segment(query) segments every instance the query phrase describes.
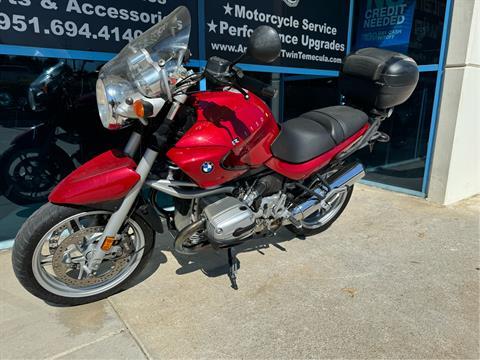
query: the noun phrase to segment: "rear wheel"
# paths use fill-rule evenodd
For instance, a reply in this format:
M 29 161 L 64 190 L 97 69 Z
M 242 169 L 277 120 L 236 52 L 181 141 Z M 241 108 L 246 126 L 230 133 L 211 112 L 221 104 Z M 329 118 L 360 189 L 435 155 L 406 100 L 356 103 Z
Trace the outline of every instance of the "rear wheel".
M 302 221 L 302 227 L 298 228 L 292 225 L 286 225 L 287 229 L 296 234 L 302 236 L 311 236 L 323 232 L 331 226 L 342 213 L 348 204 L 353 191 L 353 185 L 344 188 L 344 190 L 338 193 L 331 198 L 326 200 L 328 204 L 328 210 L 322 209 L 317 211 L 303 220 Z
M 150 227 L 140 218 L 134 216 L 126 221 L 121 231 L 122 240 L 107 255 L 94 273 L 88 274 L 86 263 L 91 255 L 92 248 L 96 246 L 111 215 L 108 211 L 89 210 L 46 204 L 33 214 L 21 228 L 15 240 L 12 256 L 14 271 L 21 284 L 32 294 L 48 302 L 66 305 L 77 305 L 99 300 L 128 287 L 129 282 L 141 271 L 153 246 L 154 234 Z
M 75 169 L 74 164 L 69 155 L 56 145 L 50 146 L 47 152 L 38 147 L 25 148 L 20 145 L 11 148 L 4 153 L 1 165 L 1 180 L 3 183 L 5 197 L 15 203 L 21 205 L 45 202 L 54 186 Z

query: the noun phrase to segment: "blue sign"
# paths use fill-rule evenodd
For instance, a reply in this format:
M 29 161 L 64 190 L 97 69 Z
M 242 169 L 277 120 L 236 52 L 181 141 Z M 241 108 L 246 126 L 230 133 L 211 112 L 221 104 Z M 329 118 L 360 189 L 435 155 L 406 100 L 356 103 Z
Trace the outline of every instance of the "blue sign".
M 282 44 L 281 56 L 271 65 L 286 67 L 300 67 L 312 69 L 338 70 L 346 53 L 348 34 L 348 16 L 349 0 L 266 0 L 262 1 L 250 0 L 207 0 L 205 9 L 206 49 L 207 58 L 214 55 L 231 60 L 236 58 L 245 51 L 249 36 L 256 27 L 266 24 L 273 27 L 278 31 Z M 245 59 L 241 61 L 257 63 L 253 59 Z
M 358 19 L 358 24 L 356 40 L 356 48 L 374 47 L 387 48 L 402 52 L 407 52 L 413 23 L 416 0 L 360 0 L 360 13 Z

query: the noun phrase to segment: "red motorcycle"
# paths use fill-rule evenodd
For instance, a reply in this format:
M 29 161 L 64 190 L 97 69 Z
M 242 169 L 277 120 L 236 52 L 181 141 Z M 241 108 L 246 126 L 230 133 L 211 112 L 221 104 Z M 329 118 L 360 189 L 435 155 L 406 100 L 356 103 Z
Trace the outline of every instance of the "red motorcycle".
M 283 226 L 297 234 L 307 236 L 323 232 L 338 218 L 349 202 L 355 182 L 364 176 L 364 166 L 350 158 L 356 151 L 377 141 L 388 141 L 388 136 L 379 130 L 380 123 L 391 115 L 393 107 L 406 101 L 413 92 L 419 77 L 416 62 L 401 54 L 372 48 L 360 50 L 346 57 L 343 63 L 339 83 L 346 104 L 311 111 L 278 126 L 270 110 L 259 97 L 275 97 L 275 91 L 269 86 L 246 76 L 236 65 L 245 55 L 261 62 L 270 63 L 277 59 L 281 51 L 279 34 L 271 27 L 261 26 L 251 33 L 247 52 L 233 62 L 216 57 L 210 58 L 204 71 L 196 73 L 183 67 L 189 55 L 190 14 L 185 7 L 179 7 L 159 23 L 129 44 L 101 70 L 97 84 L 97 99 L 100 116 L 104 126 L 113 131 L 130 125 L 134 130 L 123 151 L 109 151 L 88 162 L 65 178 L 50 194 L 49 201 L 28 219 L 18 233 L 13 250 L 13 264 L 16 276 L 25 288 L 37 297 L 53 303 L 73 305 L 99 300 L 125 288 L 146 263 L 153 246 L 156 232 L 162 232 L 164 222 L 175 236 L 174 251 L 184 255 L 193 255 L 208 247 L 228 250 L 232 288 L 236 288 L 236 261 L 232 248 L 239 244 L 272 235 Z M 188 91 L 205 77 L 218 89 L 211 91 Z

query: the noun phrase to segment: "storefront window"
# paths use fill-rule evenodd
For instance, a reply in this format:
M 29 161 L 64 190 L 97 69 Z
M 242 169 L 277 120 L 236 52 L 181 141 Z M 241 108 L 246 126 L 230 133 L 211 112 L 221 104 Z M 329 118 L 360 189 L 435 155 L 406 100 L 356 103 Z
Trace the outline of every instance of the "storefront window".
M 386 31 L 380 43 L 382 48 L 390 49 L 406 53 L 413 58 L 420 65 L 439 64 L 440 51 L 442 40 L 442 32 L 446 7 L 446 0 L 404 0 L 393 2 L 399 6 L 412 6 L 411 20 L 406 10 L 403 18 L 395 21 L 404 22 L 403 26 L 400 30 L 410 34 L 404 40 L 403 47 L 401 42 L 389 41 L 389 31 L 398 31 L 399 25 L 383 28 L 379 31 Z M 368 20 L 369 15 L 365 16 L 366 6 L 381 9 L 391 2 L 364 0 L 357 0 L 355 3 L 355 14 L 353 30 L 353 41 L 352 48 L 355 49 L 365 47 L 364 39 L 359 32 L 370 32 L 376 35 L 375 30 L 367 25 L 363 25 L 358 22 Z M 405 28 L 406 22 L 411 23 L 411 27 Z
M 440 51 L 442 40 L 442 31 L 444 24 L 444 19 L 446 7 L 446 0 L 417 0 L 416 3 L 412 33 L 408 50 L 408 54 L 414 58 L 418 64 L 439 64 Z
M 0 215 L 1 240 L 13 238 L 26 217 L 46 201 L 50 191 L 59 181 L 74 169 L 100 152 L 124 143 L 125 132 L 110 132 L 103 128 L 97 114 L 95 90 L 98 69 L 103 62 L 11 56 L 0 56 Z
M 388 134 L 392 139 L 387 143 L 376 143 L 371 154 L 368 148 L 357 154 L 367 168 L 367 180 L 368 180 L 421 192 L 425 167 L 425 161 L 432 111 L 436 78 L 436 73 L 423 73 L 420 78 L 419 84 L 410 99 L 405 103 L 395 108 L 392 117 L 385 121 L 380 130 Z M 285 119 L 290 119 L 311 110 L 328 106 L 339 105 L 340 95 L 338 91 L 336 78 L 321 78 L 307 80 L 287 81 L 285 85 Z
M 290 119 L 312 110 L 329 106 L 339 105 L 340 97 L 337 85 L 337 78 L 322 78 L 303 80 L 288 81 L 288 77 L 286 77 L 285 85 L 284 120 Z
M 392 116 L 384 122 L 380 130 L 388 134 L 391 138 L 390 143 L 376 143 L 371 154 L 367 147 L 359 153 L 359 157 L 367 168 L 367 180 L 421 192 L 425 169 L 425 164 L 435 89 L 436 73 L 422 73 L 416 90 L 407 102 L 395 108 Z
M 112 133 L 103 128 L 97 114 L 95 95 L 95 82 L 103 62 L 94 61 L 21 56 L 0 55 L 0 225 L 3 230 L 0 239 L 12 239 L 25 219 L 46 200 L 51 189 L 68 173 L 97 154 L 107 149 L 124 145 L 128 131 Z M 349 1 L 305 2 L 272 1 L 262 5 L 261 14 L 276 13 L 275 21 L 281 18 L 293 25 L 297 19 L 302 26 L 277 26 L 284 42 L 284 58 L 269 66 L 251 65 L 247 74 L 281 89 L 277 98 L 267 101 L 279 121 L 285 121 L 310 110 L 340 104 L 340 98 L 335 73 L 339 68 L 340 57 L 346 55 L 343 49 L 375 46 L 407 53 L 421 65 L 439 65 L 447 0 L 354 0 L 351 43 L 347 44 Z M 391 136 L 391 142 L 384 144 L 376 144 L 371 155 L 366 149 L 358 155 L 369 169 L 366 179 L 424 193 L 423 187 L 427 149 L 438 73 L 431 67 L 420 67 L 422 71 L 418 87 L 408 102 L 396 108 L 393 117 L 384 122 L 382 130 Z M 42 32 L 30 25 L 31 38 L 24 33 L 20 42 L 16 28 L 9 29 L 0 45 L 2 54 L 22 54 L 107 59 L 125 44 L 129 37 L 107 42 L 106 36 L 147 29 L 150 24 L 127 23 L 121 22 L 104 24 L 105 18 L 92 18 L 92 23 L 83 25 L 95 30 L 91 37 L 85 30 L 82 37 L 69 38 L 68 31 L 57 31 L 55 36 L 47 35 L 52 31 L 49 11 L 42 9 Z M 190 7 L 194 21 L 191 38 L 192 66 L 203 66 L 207 55 L 222 55 L 233 60 L 247 42 L 242 29 L 248 26 L 254 28 L 263 23 L 254 19 L 255 4 L 244 1 L 231 8 L 229 4 L 197 11 L 197 1 L 173 1 L 163 11 L 166 15 L 174 5 L 186 4 Z M 365 28 L 366 7 L 376 7 L 378 16 L 375 23 L 381 30 Z M 40 5 L 33 3 L 24 9 L 27 17 L 36 18 Z M 158 4 L 143 4 L 141 8 L 159 16 Z M 65 24 L 78 23 L 73 15 L 65 12 Z M 397 13 L 381 12 L 382 7 L 393 7 Z M 132 2 L 123 1 L 121 6 L 130 7 Z M 335 29 L 335 36 L 322 31 Z M 243 19 L 243 13 L 248 17 L 251 11 L 252 19 Z M 329 75 L 313 77 L 312 73 Z M 378 44 L 368 44 L 373 38 Z M 305 19 L 309 27 L 303 29 Z M 39 44 L 30 40 L 39 38 Z M 38 53 L 36 46 L 44 49 Z

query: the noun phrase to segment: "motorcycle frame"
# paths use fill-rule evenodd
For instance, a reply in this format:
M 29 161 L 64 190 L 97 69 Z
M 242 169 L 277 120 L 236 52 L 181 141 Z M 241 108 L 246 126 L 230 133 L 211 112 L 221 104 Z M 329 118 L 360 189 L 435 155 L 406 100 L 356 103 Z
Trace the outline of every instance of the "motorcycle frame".
M 138 176 L 138 180 L 125 195 L 118 208 L 115 209 L 106 225 L 100 240 L 93 248 L 93 252 L 88 265 L 88 271 L 93 272 L 98 268 L 108 251 L 101 248 L 107 238 L 118 239 L 118 233 L 132 209 L 142 188 L 146 185 L 153 189 L 181 199 L 193 199 L 218 194 L 231 193 L 235 187 L 221 184 L 205 188 L 201 188 L 195 183 L 182 182 L 165 179 L 154 181 L 147 181 L 148 176 L 159 154 L 156 150 L 147 147 L 134 171 Z M 391 113 L 372 114 L 369 123 L 353 136 L 346 140 L 347 144 L 343 146 L 337 154 L 329 159 L 325 158 L 323 165 L 313 168 L 310 163 L 306 170 L 305 174 L 317 173 L 320 168 L 327 166 L 332 167 L 341 164 L 344 159 L 361 148 L 369 144 L 377 133 L 380 123 Z M 141 146 L 142 135 L 134 130 L 124 149 L 124 154 L 133 159 Z M 177 95 L 164 121 L 172 121 L 180 107 L 187 99 L 186 94 Z M 274 171 L 279 166 L 268 166 Z M 257 99 L 252 93 L 252 99 Z M 272 156 L 269 161 L 275 160 Z M 263 107 L 263 102 L 259 101 Z
M 91 260 L 88 265 L 89 271 L 95 271 L 108 251 L 104 251 L 102 247 L 104 240 L 108 237 L 116 237 L 125 220 L 128 216 L 143 186 L 146 185 L 154 190 L 159 191 L 180 199 L 194 199 L 219 194 L 231 193 L 235 188 L 232 186 L 218 186 L 206 189 L 201 189 L 196 184 L 187 182 L 164 179 L 147 181 L 148 176 L 154 163 L 158 156 L 158 152 L 150 148 L 147 148 L 141 159 L 135 172 L 140 176 L 139 180 L 134 186 L 126 195 L 118 209 L 111 216 L 103 232 L 101 240 L 97 243 Z M 340 163 L 346 158 L 363 147 L 367 146 L 378 130 L 379 125 L 388 116 L 383 114 L 371 119 L 371 126 L 352 144 L 335 158 L 331 162 L 330 166 L 334 166 Z M 132 157 L 136 154 L 140 147 L 142 135 L 134 131 L 124 149 L 124 153 Z M 192 190 L 187 190 L 184 188 L 192 188 Z

